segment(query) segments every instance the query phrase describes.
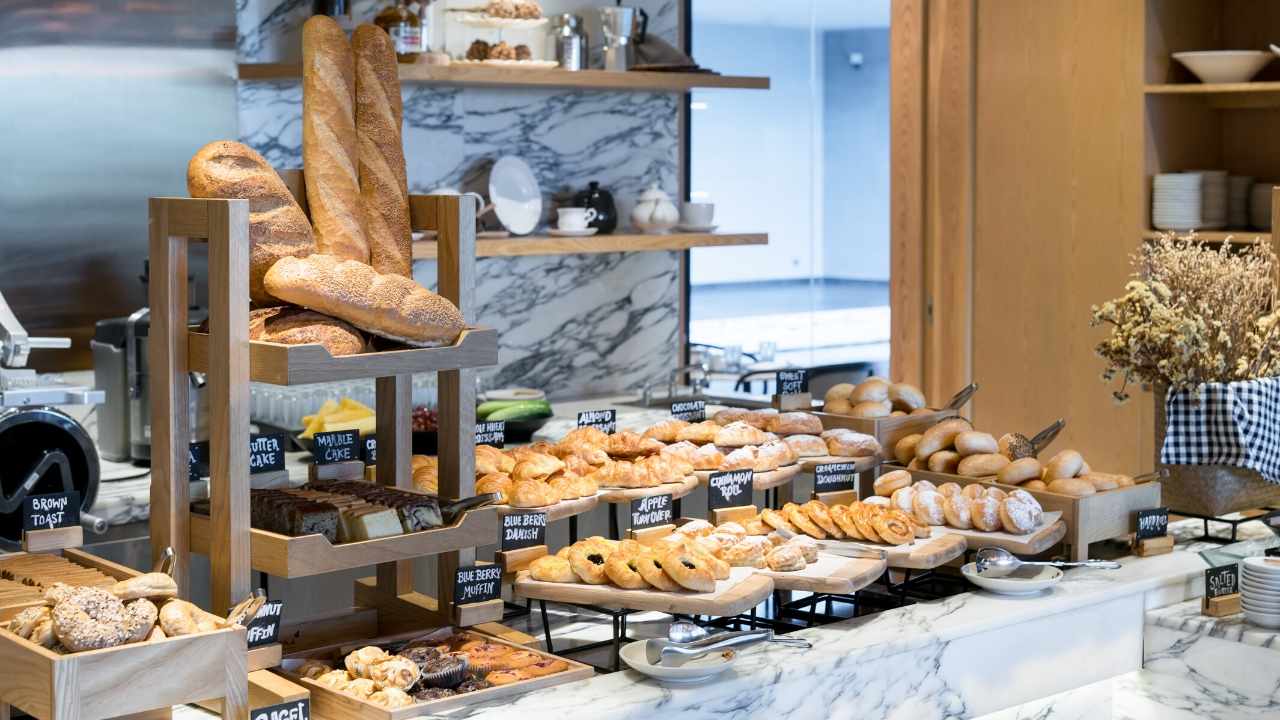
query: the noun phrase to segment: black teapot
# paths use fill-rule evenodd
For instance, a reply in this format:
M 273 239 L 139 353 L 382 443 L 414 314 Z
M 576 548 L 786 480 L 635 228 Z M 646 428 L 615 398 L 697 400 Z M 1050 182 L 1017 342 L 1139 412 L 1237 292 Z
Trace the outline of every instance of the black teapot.
M 616 229 L 618 221 L 617 211 L 612 194 L 607 190 L 601 188 L 598 182 L 591 181 L 588 188 L 576 194 L 573 202 L 574 206 L 595 209 L 596 217 L 588 223 L 589 227 L 597 227 L 600 234 L 610 234 Z

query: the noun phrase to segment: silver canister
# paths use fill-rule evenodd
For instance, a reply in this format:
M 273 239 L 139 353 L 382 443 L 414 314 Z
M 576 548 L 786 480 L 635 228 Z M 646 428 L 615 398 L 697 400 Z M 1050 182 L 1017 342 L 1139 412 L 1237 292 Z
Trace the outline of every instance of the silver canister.
M 562 69 L 573 71 L 585 70 L 588 66 L 588 39 L 582 18 L 576 14 L 564 13 L 555 18 L 550 42 L 554 45 L 554 56 Z

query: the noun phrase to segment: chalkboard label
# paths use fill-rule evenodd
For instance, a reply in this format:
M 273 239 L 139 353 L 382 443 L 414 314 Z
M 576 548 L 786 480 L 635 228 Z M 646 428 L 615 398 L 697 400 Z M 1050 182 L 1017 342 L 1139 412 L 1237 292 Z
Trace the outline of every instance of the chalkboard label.
M 285 436 L 281 434 L 251 435 L 249 457 L 250 473 L 254 474 L 284 470 L 285 464 L 284 450 L 285 446 Z
M 508 514 L 502 517 L 501 522 L 500 550 L 507 551 L 537 546 L 546 544 L 546 513 L 537 511 Z
M 802 369 L 777 370 L 776 377 L 777 394 L 782 395 L 791 395 L 800 394 L 808 391 L 808 385 L 807 370 Z
M 194 482 L 209 476 L 209 445 L 207 441 L 190 443 L 188 451 L 188 459 L 189 481 Z
M 594 427 L 606 433 L 612 433 L 616 432 L 616 409 L 608 409 L 606 410 L 591 410 L 579 412 L 577 416 L 577 427 Z
M 1168 527 L 1169 512 L 1167 507 L 1157 508 L 1137 511 L 1136 522 L 1136 539 L 1145 539 L 1166 536 Z
M 669 524 L 673 521 L 673 498 L 671 494 L 663 494 L 635 499 L 631 501 L 631 530 L 637 530 Z
M 376 465 L 376 435 L 370 434 L 362 437 L 362 453 L 363 459 L 366 465 Z
M 38 530 L 77 526 L 80 521 L 80 494 L 74 490 L 69 492 L 28 496 L 24 499 L 22 509 L 24 530 Z
M 255 709 L 251 713 L 251 720 L 310 720 L 310 702 L 308 697 L 302 699 Z
M 1264 556 L 1269 557 L 1280 557 L 1280 547 L 1274 547 L 1272 548 L 1268 548 L 1264 550 Z
M 264 603 L 252 619 L 250 619 L 246 627 L 247 647 L 253 648 L 278 642 L 282 613 L 283 601 L 269 601 Z
M 689 400 L 685 401 L 673 402 L 670 407 L 673 418 L 690 422 L 701 422 L 706 420 L 706 404 L 705 400 Z
M 476 423 L 475 432 L 475 445 L 490 445 L 494 447 L 503 448 L 505 444 L 505 421 L 484 421 Z
M 482 566 L 466 566 L 457 568 L 455 576 L 454 591 L 454 604 L 464 604 L 484 602 L 498 598 L 500 594 L 500 582 L 503 568 L 499 565 L 486 565 Z
M 1205 570 L 1205 597 L 1210 599 L 1227 595 L 1239 593 L 1239 572 L 1237 563 L 1232 563 L 1225 565 L 1213 567 Z
M 709 477 L 708 485 L 709 509 L 717 509 L 742 506 L 751 504 L 752 500 L 753 480 L 753 469 L 742 469 L 729 471 L 712 473 Z
M 835 492 L 852 490 L 856 488 L 856 472 L 854 463 L 846 462 L 817 464 L 814 469 L 814 492 Z
M 320 465 L 359 460 L 359 434 L 357 430 L 339 430 L 341 431 L 318 432 L 313 435 L 312 453 L 315 464 Z

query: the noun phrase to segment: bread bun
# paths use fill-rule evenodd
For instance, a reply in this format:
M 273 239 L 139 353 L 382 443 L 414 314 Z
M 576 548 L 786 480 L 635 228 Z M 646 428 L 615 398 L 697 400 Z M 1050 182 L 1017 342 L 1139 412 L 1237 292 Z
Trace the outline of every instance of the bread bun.
M 841 400 L 848 401 L 849 397 L 854 389 L 854 385 L 849 383 L 839 383 L 828 389 L 824 395 L 824 402 L 829 403 L 835 400 Z
M 871 377 L 855 386 L 849 397 L 849 401 L 853 404 L 868 402 L 888 402 L 890 384 L 882 378 L 876 377 Z M 890 412 L 886 410 L 886 415 Z
M 1035 457 L 1035 450 L 1029 439 L 1018 433 L 1007 433 L 998 440 L 998 452 L 1011 460 L 1016 460 L 1028 457 Z
M 988 433 L 978 431 L 968 430 L 957 434 L 953 442 L 956 450 L 963 456 L 978 454 L 986 454 L 997 453 L 998 449 L 997 443 L 994 437 Z
M 917 457 L 913 457 L 907 465 L 907 470 L 917 470 L 921 469 L 925 467 L 924 463 Z
M 1011 462 L 999 470 L 997 474 L 997 481 L 1003 484 L 1017 485 L 1032 480 L 1037 480 L 1041 477 L 1042 467 L 1036 458 L 1021 458 Z
M 1042 491 L 1047 490 L 1047 485 L 1042 479 L 1032 479 L 1021 484 L 1021 488 L 1031 491 Z
M 961 432 L 972 429 L 968 421 L 960 418 L 951 418 L 941 422 L 926 430 L 916 446 L 916 457 L 926 461 L 932 454 L 952 446 L 955 436 Z
M 852 407 L 847 398 L 830 398 L 825 401 L 824 411 L 829 413 L 847 415 L 851 413 Z
M 926 406 L 926 400 L 923 392 L 914 386 L 906 383 L 893 383 L 888 390 L 888 398 L 895 409 L 909 412 Z
M 1050 481 L 1057 479 L 1065 479 L 1075 477 L 1081 473 L 1084 465 L 1084 459 L 1078 451 L 1068 449 L 1058 453 L 1046 464 L 1043 479 Z
M 1053 480 L 1047 484 L 1047 490 L 1051 492 L 1081 497 L 1092 495 L 1096 493 L 1096 490 L 1090 482 L 1078 479 L 1061 478 Z
M 912 479 L 910 473 L 904 470 L 895 470 L 886 473 L 876 478 L 873 484 L 874 491 L 878 496 L 891 497 L 896 490 L 910 486 Z
M 1078 479 L 1088 482 L 1094 486 L 1095 490 L 1102 491 L 1116 489 L 1121 487 L 1115 476 L 1103 473 L 1086 473 L 1079 476 Z
M 899 439 L 894 448 L 895 457 L 900 464 L 907 464 L 915 455 L 916 445 L 922 437 L 922 434 L 917 433 L 905 436 Z
M 930 455 L 927 460 L 927 466 L 930 471 L 941 473 L 955 473 L 961 460 L 961 456 L 957 453 L 951 450 L 941 450 Z
M 891 404 L 886 400 L 882 401 L 866 401 L 860 402 L 853 406 L 851 410 L 851 416 L 861 418 L 875 418 L 888 417 L 892 409 Z
M 995 475 L 1011 462 L 1005 457 L 997 453 L 987 453 L 967 456 L 960 460 L 957 470 L 958 474 L 970 477 L 979 477 Z

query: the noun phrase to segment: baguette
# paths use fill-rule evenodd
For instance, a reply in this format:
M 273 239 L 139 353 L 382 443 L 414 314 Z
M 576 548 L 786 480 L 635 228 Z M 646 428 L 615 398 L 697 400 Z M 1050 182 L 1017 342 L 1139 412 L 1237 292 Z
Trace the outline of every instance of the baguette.
M 370 264 L 378 273 L 412 276 L 411 230 L 405 161 L 402 142 L 402 102 L 394 44 L 388 34 L 377 25 L 361 24 L 354 32 L 352 41 L 355 63 L 355 83 L 356 93 L 355 122 L 358 147 L 361 218 L 370 256 Z
M 417 285 L 413 280 L 397 275 L 379 274 L 366 264 L 316 253 L 304 259 L 283 258 L 266 273 L 265 284 L 270 293 L 287 301 L 343 320 L 371 334 L 421 347 L 435 347 L 452 344 L 466 325 L 459 310 L 448 300 Z
M 359 209 L 358 156 L 354 109 L 355 99 L 354 65 L 350 47 L 345 34 L 336 21 L 327 16 L 317 15 L 307 20 L 303 27 L 303 161 L 307 196 L 318 252 L 365 263 L 369 262 L 369 250 L 360 221 Z
M 264 158 L 254 150 L 240 143 L 231 141 L 214 141 L 199 149 L 190 161 L 187 170 L 187 186 L 189 194 L 195 198 L 245 199 L 249 200 L 250 284 L 250 299 L 259 304 L 269 304 L 275 301 L 265 290 L 263 279 L 268 269 L 282 257 L 305 257 L 316 250 L 312 230 L 307 217 L 279 176 Z

